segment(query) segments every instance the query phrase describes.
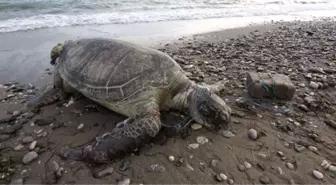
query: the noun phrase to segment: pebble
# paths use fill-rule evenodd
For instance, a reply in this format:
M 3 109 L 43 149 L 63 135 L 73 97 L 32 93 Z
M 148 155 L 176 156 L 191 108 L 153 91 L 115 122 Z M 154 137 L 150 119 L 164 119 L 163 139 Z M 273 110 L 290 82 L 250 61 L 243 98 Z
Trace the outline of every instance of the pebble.
M 313 173 L 314 177 L 320 180 L 324 178 L 322 177 L 324 177 L 322 173 L 316 170 L 313 170 Z
M 252 140 L 256 140 L 258 136 L 258 132 L 254 129 L 250 129 L 248 132 L 248 137 Z
M 0 135 L 0 142 L 3 141 L 4 141 L 10 138 L 10 135 L 6 134 L 2 135 Z
M 207 138 L 203 136 L 198 136 L 197 139 L 196 139 L 199 144 L 203 145 L 209 141 L 208 138 Z
M 332 172 L 336 172 L 336 166 L 334 165 L 329 165 L 329 166 L 328 170 Z
M 57 177 L 61 177 L 64 171 L 64 169 L 65 168 L 61 167 L 57 170 L 56 175 Z
M 317 152 L 318 148 L 317 150 L 317 147 L 311 146 L 308 147 L 311 151 L 316 152 Z
M 252 168 L 252 166 L 249 162 L 245 161 L 244 164 L 245 168 L 248 169 Z
M 202 125 L 197 123 L 193 124 L 192 123 L 191 128 L 194 130 L 198 130 L 202 128 Z
M 303 87 L 307 86 L 303 83 L 298 84 L 299 87 Z
M 28 137 L 25 137 L 22 139 L 22 143 L 26 144 L 29 143 L 33 142 L 34 140 L 32 136 L 26 136 Z
M 239 163 L 238 168 L 240 171 L 245 171 L 245 166 L 240 164 Z
M 173 162 L 175 160 L 174 156 L 169 156 L 169 161 Z
M 13 149 L 16 151 L 18 151 L 24 148 L 24 145 L 20 144 Z
M 197 143 L 192 143 L 194 144 L 189 144 L 188 147 L 193 149 L 197 149 L 199 146 L 199 144 Z
M 227 137 L 225 138 L 230 138 L 234 137 L 234 135 L 231 131 L 225 130 L 223 131 L 222 132 L 222 136 Z
M 322 167 L 324 167 L 330 163 L 326 160 L 323 160 L 321 164 Z
M 230 185 L 234 183 L 233 179 L 229 179 L 228 182 Z
M 21 178 L 19 179 L 18 179 L 11 181 L 10 185 L 22 185 L 24 180 Z
M 263 175 L 259 177 L 259 181 L 263 184 L 269 184 L 270 182 L 269 176 L 268 178 L 266 175 Z
M 309 110 L 306 105 L 302 104 L 298 106 L 300 107 L 299 108 L 304 111 L 306 112 L 310 111 Z
M 55 172 L 57 172 L 60 168 L 59 164 L 55 161 L 53 161 L 52 164 L 52 170 Z
M 98 178 L 99 178 L 112 174 L 114 170 L 113 167 L 109 167 L 97 173 L 96 174 L 95 176 Z
M 84 126 L 84 124 L 82 123 L 78 125 L 77 129 L 79 130 L 83 128 Z
M 281 167 L 277 167 L 277 170 L 280 175 L 283 175 L 283 171 Z
M 149 169 L 148 170 L 148 171 L 153 172 L 158 172 L 159 173 L 167 171 L 166 170 L 164 166 L 158 164 L 155 164 L 151 165 Z
M 37 141 L 36 140 L 32 142 L 29 147 L 29 150 L 34 150 L 37 144 Z
M 267 155 L 263 153 L 259 153 L 257 154 L 260 158 L 265 159 L 267 158 Z
M 292 169 L 290 170 L 294 169 L 294 165 L 291 163 L 286 163 L 287 168 Z
M 219 175 L 222 180 L 226 181 L 227 180 L 227 176 L 225 174 L 221 173 L 219 174 L 221 175 Z
M 319 87 L 319 85 L 315 82 L 311 81 L 309 85 L 310 88 L 314 89 L 318 89 Z
M 27 152 L 29 153 L 25 154 L 22 160 L 23 163 L 25 164 L 29 164 L 38 157 L 38 154 L 34 151 L 30 151 L 32 152 Z
M 297 152 L 301 152 L 306 148 L 304 146 L 297 144 L 295 144 L 294 147 Z
M 131 181 L 130 178 L 128 178 L 124 179 L 124 180 L 119 182 L 118 185 L 129 185 Z
M 284 153 L 282 151 L 278 151 L 277 153 L 280 157 L 284 157 Z

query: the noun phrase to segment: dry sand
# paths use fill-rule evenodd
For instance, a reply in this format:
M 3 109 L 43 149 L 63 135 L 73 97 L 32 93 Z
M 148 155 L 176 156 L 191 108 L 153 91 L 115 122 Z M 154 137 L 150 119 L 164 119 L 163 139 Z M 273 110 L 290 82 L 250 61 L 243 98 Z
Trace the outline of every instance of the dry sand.
M 170 130 L 163 130 L 152 144 L 142 149 L 140 153 L 109 165 L 91 166 L 81 162 L 60 159 L 53 151 L 57 151 L 64 144 L 75 146 L 87 144 L 99 134 L 110 130 L 119 122 L 126 118 L 103 108 L 84 98 L 77 100 L 67 107 L 59 103 L 44 108 L 36 115 L 1 142 L 1 156 L 11 156 L 11 168 L 14 172 L 8 181 L 13 182 L 23 180 L 24 184 L 58 183 L 63 184 L 114 184 L 129 178 L 132 184 L 206 184 L 222 183 L 227 184 L 331 184 L 336 182 L 335 173 L 320 166 L 323 160 L 327 160 L 331 163 L 336 163 L 335 138 L 336 130 L 326 124 L 325 120 L 336 120 L 335 109 L 336 96 L 335 81 L 335 71 L 326 72 L 311 72 L 309 69 L 315 66 L 336 70 L 336 58 L 335 54 L 336 42 L 336 21 L 323 21 L 319 22 L 294 23 L 247 27 L 209 33 L 181 39 L 160 48 L 174 57 L 195 81 L 213 83 L 224 78 L 231 80 L 222 96 L 234 110 L 233 118 L 234 122 L 231 127 L 234 137 L 229 138 L 210 132 L 203 128 L 191 131 L 189 136 L 183 137 Z M 244 108 L 233 101 L 244 95 L 244 79 L 246 71 L 274 71 L 289 75 L 295 85 L 302 83 L 306 86 L 297 86 L 297 92 L 293 101 L 283 104 L 293 111 L 285 115 L 280 115 L 273 112 L 256 108 Z M 26 144 L 18 151 L 13 150 L 28 136 L 32 136 L 37 142 L 38 157 L 28 165 L 22 163 L 23 156 L 28 153 L 30 142 Z M 0 118 L 7 117 L 22 106 L 17 95 L 0 103 Z M 305 77 L 308 73 L 312 73 L 312 79 L 318 81 L 321 75 L 328 75 L 323 89 L 313 89 L 309 87 L 310 80 Z M 165 124 L 179 123 L 183 118 L 178 113 L 164 112 L 162 119 Z M 207 137 L 209 141 L 195 149 L 187 148 L 189 144 L 195 143 L 198 136 Z M 112 174 L 99 178 L 92 176 L 96 172 L 110 167 L 114 168 Z M 249 139 L 247 133 L 250 128 L 256 129 L 260 135 L 256 141 Z M 53 170 L 55 162 L 65 170 L 56 180 Z M 314 169 L 324 174 L 322 181 L 312 175 Z M 317 107 L 304 101 L 307 96 L 314 97 Z M 4 130 L 8 132 L 7 124 L 1 124 L 0 136 L 5 137 Z M 13 93 L 1 87 L 1 98 Z M 245 162 L 251 163 L 251 168 L 239 169 L 239 165 Z M 221 182 L 215 177 L 222 173 L 228 178 Z M 297 107 L 304 104 L 309 108 L 308 112 L 303 111 Z M 5 162 L 1 162 L 2 171 L 8 170 Z M 85 124 L 82 130 L 78 130 L 77 126 L 81 123 Z M 169 161 L 168 156 L 174 156 L 175 161 Z M 287 163 L 291 163 L 294 169 L 289 169 Z M 8 183 L 3 179 L 0 183 Z M 26 94 L 25 89 L 21 94 Z

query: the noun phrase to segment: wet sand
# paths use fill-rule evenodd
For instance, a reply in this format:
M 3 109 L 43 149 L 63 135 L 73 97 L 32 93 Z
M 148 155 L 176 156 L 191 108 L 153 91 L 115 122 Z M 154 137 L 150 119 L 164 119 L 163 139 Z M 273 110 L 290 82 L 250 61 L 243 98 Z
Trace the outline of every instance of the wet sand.
M 226 78 L 230 80 L 227 88 L 221 95 L 233 109 L 232 137 L 225 137 L 202 128 L 198 130 L 192 130 L 189 136 L 185 138 L 170 130 L 163 130 L 153 143 L 142 149 L 139 154 L 130 156 L 118 162 L 109 165 L 91 166 L 84 163 L 61 159 L 52 151 L 57 151 L 62 145 L 69 144 L 75 146 L 89 143 L 95 136 L 111 130 L 119 122 L 126 118 L 101 107 L 91 109 L 93 102 L 84 98 L 76 101 L 67 107 L 59 103 L 44 108 L 32 118 L 22 118 L 27 121 L 21 128 L 7 134 L 2 130 L 7 126 L 2 123 L 1 135 L 9 135 L 9 138 L 3 139 L 1 155 L 12 156 L 12 168 L 16 170 L 9 181 L 24 179 L 24 184 L 56 183 L 63 184 L 116 184 L 128 177 L 132 184 L 214 184 L 218 183 L 233 184 L 330 184 L 335 182 L 335 173 L 320 166 L 323 160 L 327 160 L 331 163 L 336 163 L 335 141 L 335 131 L 325 121 L 336 121 L 335 108 L 336 103 L 335 72 L 327 69 L 336 69 L 333 51 L 336 42 L 335 21 L 320 21 L 322 22 L 290 23 L 247 27 L 201 34 L 164 43 L 156 47 L 166 52 L 176 59 L 195 81 L 211 83 Z M 274 71 L 289 75 L 297 87 L 295 98 L 290 102 L 275 105 L 291 109 L 290 113 L 283 115 L 253 107 L 239 105 L 234 101 L 244 95 L 244 78 L 247 71 L 258 71 Z M 14 148 L 23 143 L 22 139 L 30 136 L 37 141 L 38 158 L 27 165 L 22 163 L 22 157 L 28 153 L 30 142 L 26 144 L 19 150 L 15 151 Z M 21 106 L 18 93 L 7 92 L 1 87 L 3 97 L 12 94 L 17 95 L 1 103 L 0 108 L 9 112 L 1 112 L 1 118 L 6 117 Z M 162 119 L 165 124 L 179 123 L 184 117 L 171 112 L 164 112 Z M 113 174 L 100 178 L 94 178 L 93 173 L 109 167 L 113 167 Z M 195 149 L 190 149 L 187 145 L 196 143 L 199 136 L 208 137 L 208 142 Z M 314 89 L 309 86 L 311 81 L 320 82 L 321 75 L 326 75 L 327 81 L 323 82 L 323 88 Z M 258 131 L 260 137 L 255 141 L 248 138 L 247 131 L 252 128 Z M 55 178 L 54 170 L 54 161 L 65 170 L 59 178 Z M 312 175 L 314 169 L 323 173 L 323 181 Z M 35 67 L 44 72 L 46 65 L 41 63 Z M 323 73 L 310 69 L 317 66 L 324 69 Z M 228 178 L 224 180 L 217 177 L 222 173 Z M 83 129 L 78 130 L 77 125 L 84 123 Z M 168 156 L 174 156 L 175 161 L 169 161 Z M 303 111 L 300 105 L 305 105 L 308 110 Z M 308 103 L 307 96 L 315 99 Z M 49 40 L 48 44 L 54 44 L 56 40 Z M 311 72 L 312 79 L 305 77 Z M 33 78 L 28 75 L 24 77 L 28 80 Z M 16 123 L 10 122 L 10 129 Z M 31 47 L 24 43 L 22 47 Z M 26 89 L 21 94 L 27 94 Z

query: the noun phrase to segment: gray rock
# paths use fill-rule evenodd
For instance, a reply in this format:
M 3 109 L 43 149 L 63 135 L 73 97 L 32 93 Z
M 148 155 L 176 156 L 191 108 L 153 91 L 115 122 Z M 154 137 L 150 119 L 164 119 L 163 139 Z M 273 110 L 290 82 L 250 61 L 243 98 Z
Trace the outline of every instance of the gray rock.
M 208 138 L 207 138 L 203 136 L 199 136 L 196 138 L 197 142 L 198 143 L 202 145 L 203 145 L 209 141 Z
M 298 144 L 294 144 L 294 147 L 297 152 L 301 152 L 306 148 L 303 146 Z
M 302 110 L 306 112 L 310 111 L 309 110 L 307 106 L 303 104 L 302 104 L 298 106 L 300 107 L 299 108 Z
M 10 138 L 10 135 L 6 134 L 2 135 L 0 135 L 0 142 L 5 141 Z
M 32 152 L 27 152 L 29 153 L 25 154 L 22 160 L 23 163 L 25 164 L 29 164 L 34 160 L 38 158 L 38 154 L 34 151 L 30 151 Z
M 245 166 L 240 164 L 239 163 L 238 168 L 240 171 L 245 171 Z
M 319 85 L 315 82 L 311 81 L 309 85 L 310 88 L 314 89 L 318 89 L 319 87 Z
M 251 72 L 247 74 L 246 85 L 247 83 L 247 89 L 250 96 L 255 98 L 272 97 L 274 96 L 280 99 L 289 100 L 291 100 L 294 95 L 296 90 L 294 84 L 293 84 L 288 76 L 281 74 L 280 74 L 260 73 Z M 273 92 L 272 89 L 277 89 Z
M 324 122 L 330 127 L 333 127 L 331 128 L 336 129 L 336 121 L 330 120 L 325 120 Z
M 127 178 L 123 180 L 118 183 L 118 185 L 129 185 L 131 181 L 129 178 Z
M 258 133 L 255 129 L 251 128 L 253 129 L 249 129 L 248 133 L 248 137 L 252 140 L 256 140 L 258 136 Z
M 294 169 L 294 165 L 291 163 L 286 163 L 286 167 L 292 170 Z
M 230 138 L 234 137 L 234 135 L 231 131 L 225 130 L 222 131 L 222 136 L 227 137 L 225 138 Z
M 18 178 L 20 179 L 16 179 L 12 181 L 11 181 L 10 185 L 22 185 L 24 181 L 22 178 Z
M 269 184 L 271 181 L 269 177 L 265 175 L 263 175 L 259 177 L 259 181 L 263 184 Z
M 112 174 L 114 170 L 113 167 L 109 167 L 101 171 L 96 173 L 95 176 L 95 177 L 99 178 Z
M 22 139 L 22 143 L 26 144 L 29 143 L 33 142 L 34 140 L 35 139 L 31 136 L 27 136 Z
M 150 172 L 152 172 L 161 173 L 166 171 L 166 168 L 163 166 L 158 164 L 154 164 L 150 166 L 147 170 Z

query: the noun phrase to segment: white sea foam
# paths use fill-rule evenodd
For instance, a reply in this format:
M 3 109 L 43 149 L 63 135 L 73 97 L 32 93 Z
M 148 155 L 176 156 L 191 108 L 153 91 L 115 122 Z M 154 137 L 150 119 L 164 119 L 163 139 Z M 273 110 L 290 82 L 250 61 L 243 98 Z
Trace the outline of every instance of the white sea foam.
M 123 24 L 139 22 L 148 22 L 178 20 L 203 19 L 213 18 L 234 17 L 267 16 L 272 15 L 284 15 L 307 16 L 313 15 L 320 16 L 335 16 L 336 8 L 336 0 L 211 0 L 207 1 L 185 0 L 124 0 L 108 1 L 99 0 L 93 1 L 87 0 L 77 1 L 76 5 L 71 4 L 72 8 L 66 9 L 68 3 L 74 0 L 62 0 L 63 4 L 58 2 L 57 6 L 53 5 L 53 11 L 60 12 L 60 10 L 56 10 L 55 7 L 65 10 L 60 13 L 48 13 L 44 10 L 35 10 L 35 13 L 30 10 L 29 14 L 11 14 L 9 15 L 13 16 L 8 18 L 8 13 L 6 19 L 0 19 L 0 32 L 10 32 L 23 30 L 81 25 L 106 24 Z M 46 3 L 47 0 L 41 0 L 37 1 Z M 3 0 L 0 0 L 0 5 Z M 30 1 L 26 0 L 26 3 Z

